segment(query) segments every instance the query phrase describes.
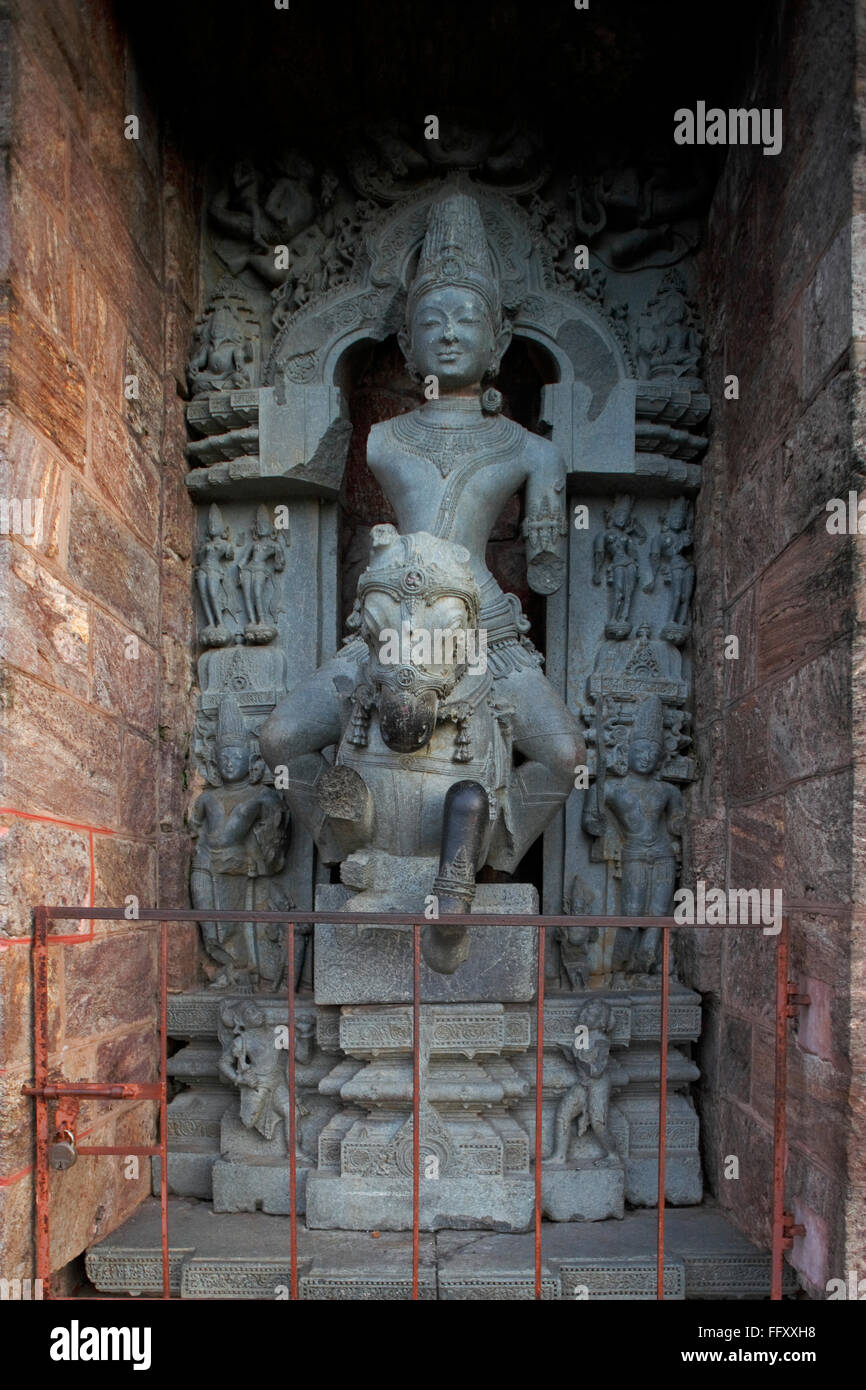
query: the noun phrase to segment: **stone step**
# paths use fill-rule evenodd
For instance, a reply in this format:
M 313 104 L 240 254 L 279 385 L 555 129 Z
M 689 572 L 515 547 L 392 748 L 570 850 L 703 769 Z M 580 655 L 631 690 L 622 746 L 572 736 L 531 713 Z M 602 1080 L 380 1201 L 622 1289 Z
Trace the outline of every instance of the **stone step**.
M 289 1288 L 289 1222 L 283 1217 L 254 1213 L 215 1214 L 209 1203 L 172 1199 L 169 1204 L 169 1241 L 172 1292 L 184 1299 L 285 1299 Z M 642 1300 L 655 1298 L 655 1212 L 630 1210 L 621 1221 L 544 1224 L 542 1236 L 542 1294 L 545 1299 Z M 666 1293 L 670 1299 L 741 1299 L 769 1297 L 771 1257 L 741 1234 L 718 1208 L 707 1204 L 666 1213 Z M 311 1231 L 298 1225 L 299 1298 L 306 1300 L 400 1301 L 410 1298 L 412 1245 L 410 1232 Z M 534 1244 L 532 1236 L 463 1231 L 442 1231 L 420 1237 L 419 1292 L 423 1300 L 465 1301 L 525 1300 L 534 1298 Z M 87 1276 L 101 1293 L 159 1294 L 161 1290 L 159 1202 L 147 1200 L 124 1225 L 86 1253 Z M 786 1265 L 784 1291 L 791 1295 L 797 1288 L 794 1272 Z

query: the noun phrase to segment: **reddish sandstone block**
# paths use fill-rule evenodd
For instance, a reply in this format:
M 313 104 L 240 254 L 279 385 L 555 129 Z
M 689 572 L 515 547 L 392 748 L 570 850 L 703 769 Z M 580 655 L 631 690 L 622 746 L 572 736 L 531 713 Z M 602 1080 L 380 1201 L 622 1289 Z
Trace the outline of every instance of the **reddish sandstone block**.
M 728 794 L 734 800 L 746 799 L 766 794 L 772 789 L 769 766 L 767 716 L 767 697 L 763 691 L 754 695 L 748 696 L 731 709 L 728 720 L 727 743 L 728 773 Z
M 851 813 L 852 775 L 848 770 L 834 775 L 799 783 L 786 793 L 786 859 L 785 898 L 824 901 L 842 905 L 851 900 Z
M 165 468 L 163 475 L 163 544 L 166 549 L 173 552 L 183 560 L 189 560 L 195 544 L 195 509 L 183 481 L 183 475 L 174 469 Z
M 33 1213 L 34 1191 L 32 1176 L 28 1174 L 11 1184 L 0 1186 L 0 1264 L 6 1278 L 35 1278 L 35 1251 L 33 1243 Z
M 56 209 L 62 210 L 65 204 L 67 140 L 65 114 L 57 95 L 57 89 L 42 66 L 25 46 L 19 43 L 15 47 L 13 101 L 13 148 L 20 165 L 51 201 Z
M 96 703 L 134 725 L 152 737 L 156 736 L 158 688 L 158 659 L 154 650 L 98 608 L 94 608 L 92 637 L 93 693 Z
M 162 299 L 157 282 L 141 258 L 130 235 L 92 164 L 89 154 L 79 142 L 72 142 L 71 180 L 77 194 L 70 207 L 70 233 L 83 261 L 103 292 L 116 298 L 117 305 L 153 366 L 161 370 L 163 337 L 162 320 Z
M 837 496 L 847 499 L 851 462 L 851 406 L 853 379 L 851 372 L 841 371 L 833 378 L 798 419 L 780 452 L 782 471 L 779 490 L 775 500 L 777 523 L 781 522 L 781 542 L 786 544 L 816 517 L 826 525 L 828 500 Z
M 0 1053 L 5 1068 L 32 1062 L 32 991 L 31 956 L 29 945 L 21 940 L 11 943 L 5 939 L 0 939 L 0 977 L 2 981 L 0 992 Z M 56 965 L 50 971 L 49 987 L 51 996 L 56 1004 Z
M 4 796 L 17 809 L 34 811 L 90 825 L 110 825 L 115 818 L 120 744 L 117 726 L 110 718 L 53 688 L 45 686 L 9 668 L 3 675 L 6 710 L 6 752 Z
M 115 611 L 129 624 L 130 630 L 144 636 L 152 642 L 157 637 L 159 594 L 159 569 L 153 557 L 130 532 L 82 488 L 75 485 L 71 497 L 69 543 L 69 571 L 76 582 L 86 591 Z
M 720 1122 L 719 1147 L 723 1162 L 729 1155 L 739 1158 L 739 1175 L 737 1179 L 720 1180 L 719 1203 L 740 1228 L 755 1242 L 768 1245 L 770 1236 L 769 1176 L 772 1171 L 772 1133 L 744 1109 L 726 1097 L 720 1100 Z
M 119 775 L 119 817 L 121 824 L 135 836 L 152 836 L 156 831 L 157 797 L 157 775 L 158 761 L 156 744 L 128 730 L 124 735 L 122 760 Z
M 757 613 L 758 635 L 758 680 L 762 681 L 791 665 L 799 664 L 850 631 L 850 558 L 847 538 L 828 534 L 823 517 L 789 545 L 761 576 Z
M 92 1244 L 104 1238 L 119 1222 L 115 1187 L 117 1166 L 122 1161 L 114 1155 L 82 1159 L 64 1171 L 52 1171 L 50 1183 L 51 1191 L 51 1261 L 53 1267 L 62 1266 Z M 113 1123 L 109 1120 L 88 1137 L 93 1144 L 111 1144 L 113 1139 Z
M 99 1044 L 96 1053 L 96 1074 L 100 1080 L 124 1082 L 148 1082 L 158 1079 L 158 1042 L 155 1016 L 150 1026 L 126 1031 Z M 124 1106 L 123 1114 L 129 1109 Z
M 828 651 L 822 652 L 795 671 L 787 680 L 774 685 L 770 694 L 769 721 L 769 753 L 772 777 L 775 782 L 797 779 L 845 764 L 850 758 L 850 721 L 851 660 L 848 645 L 840 641 Z
M 76 261 L 73 267 L 73 347 L 106 403 L 120 405 L 122 397 L 122 384 L 126 335 L 126 327 L 116 304 L 97 286 L 90 266 Z
M 56 93 L 66 119 L 77 129 L 84 129 L 86 108 L 87 51 L 84 40 L 81 16 L 83 8 L 71 0 L 24 0 L 17 0 L 14 16 L 19 43 L 38 57 L 48 81 Z
M 722 959 L 722 1002 L 740 1015 L 746 1014 L 756 1019 L 772 1017 L 775 1006 L 775 985 L 777 936 L 765 936 L 760 928 L 729 926 L 724 929 Z M 752 887 L 770 886 L 766 883 L 734 886 Z
M 11 815 L 0 816 L 0 882 L 2 886 L 3 932 L 9 935 L 31 935 L 31 909 L 38 904 L 70 905 L 88 904 L 90 889 L 90 862 L 89 839 L 85 832 L 49 822 L 41 822 Z M 66 931 L 76 932 L 78 925 L 73 923 Z
M 49 203 L 30 180 L 29 168 L 12 163 L 10 212 L 11 218 L 12 282 L 23 303 L 40 310 L 67 345 L 72 342 L 71 263 L 62 218 L 57 212 L 57 205 Z
M 38 534 L 29 533 L 18 537 L 20 542 L 62 563 L 65 543 L 65 522 L 67 509 L 65 471 L 58 459 L 41 437 L 35 433 L 26 422 L 12 412 L 5 410 L 0 413 L 0 485 L 3 497 L 20 499 L 22 506 L 29 498 L 33 509 L 32 514 L 35 520 L 37 503 L 42 503 L 41 524 Z
M 114 205 L 121 220 L 156 279 L 162 279 L 161 248 L 161 202 L 157 172 L 148 167 L 141 148 L 144 143 L 152 144 L 155 134 L 149 122 L 154 118 L 140 109 L 140 103 L 130 101 L 126 94 L 91 74 L 88 128 L 88 151 L 106 200 Z M 128 115 L 136 115 L 139 121 L 139 139 L 126 139 L 125 120 Z
M 21 1093 L 21 1086 L 31 1081 L 31 1071 L 29 1067 L 8 1069 L 0 1075 L 0 1182 L 5 1181 L 27 1169 L 33 1160 L 33 1101 Z
M 192 601 L 192 582 L 189 564 L 170 554 L 164 554 L 161 568 L 162 586 L 162 632 L 182 643 L 192 645 L 194 638 L 194 609 Z
M 127 896 L 137 896 L 141 907 L 152 906 L 157 902 L 156 877 L 156 851 L 155 846 L 117 836 L 96 836 L 94 842 L 95 880 L 94 899 L 97 905 L 120 908 L 124 906 Z
M 23 546 L 0 539 L 0 559 L 6 578 L 6 620 L 0 628 L 0 658 L 14 666 L 85 700 L 89 699 L 90 687 L 89 643 L 90 639 L 89 605 L 59 580 Z
M 730 813 L 730 883 L 732 887 L 782 886 L 784 880 L 785 840 L 784 797 L 773 797 L 764 801 L 733 808 Z
M 757 650 L 755 622 L 756 586 L 752 585 L 728 610 L 725 616 L 726 638 L 730 635 L 736 636 L 739 644 L 737 659 L 723 659 L 722 664 L 725 683 L 725 695 L 728 700 L 733 700 L 753 689 L 755 684 Z
M 157 986 L 155 933 L 145 927 L 130 926 L 90 943 L 67 948 L 64 952 L 64 979 L 66 1014 L 66 1040 L 84 1039 L 155 1016 Z
M 86 398 L 84 376 L 61 342 L 46 329 L 13 295 L 10 304 L 9 398 L 25 418 L 38 424 L 39 428 L 67 459 L 79 468 L 83 468 L 86 444 Z
M 138 394 L 124 399 L 124 417 L 132 433 L 154 462 L 159 462 L 164 408 L 162 379 L 139 350 L 131 335 L 127 341 L 125 372 L 125 382 L 134 377 Z
M 102 498 L 110 502 L 130 528 L 153 550 L 156 543 L 159 523 L 160 480 L 158 469 L 137 442 L 121 416 L 95 398 L 91 418 L 91 477 Z

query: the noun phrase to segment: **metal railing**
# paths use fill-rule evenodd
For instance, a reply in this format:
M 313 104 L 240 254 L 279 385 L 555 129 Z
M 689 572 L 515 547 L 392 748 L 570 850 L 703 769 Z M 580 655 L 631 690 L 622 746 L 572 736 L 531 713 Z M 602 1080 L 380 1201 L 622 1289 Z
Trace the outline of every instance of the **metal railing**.
M 171 1299 L 168 1218 L 168 1081 L 167 1066 L 168 926 L 201 921 L 201 909 L 139 909 L 134 925 L 151 923 L 160 926 L 159 970 L 159 1079 L 154 1082 L 48 1082 L 48 951 L 53 946 L 93 941 L 94 936 L 50 934 L 49 923 L 60 921 L 115 921 L 131 925 L 125 909 L 46 906 L 34 907 L 33 968 L 34 992 L 34 1082 L 21 1090 L 34 1098 L 36 1110 L 35 1214 L 36 1218 L 36 1277 L 42 1281 L 43 1298 L 51 1298 L 49 1149 L 52 1131 L 51 1103 L 58 1102 L 52 1130 L 62 1133 L 65 1108 L 79 1099 L 157 1100 L 159 1104 L 159 1142 L 150 1146 L 78 1146 L 77 1155 L 159 1155 L 161 1164 L 160 1192 L 162 1299 Z M 700 924 L 682 924 L 669 917 L 634 918 L 472 913 L 471 925 L 537 929 L 537 969 L 535 1061 L 534 1298 L 542 1298 L 542 1104 L 546 931 L 553 927 L 574 927 L 661 929 L 659 1072 L 659 1138 L 657 1195 L 656 1298 L 664 1300 L 666 1123 L 671 943 L 671 930 L 761 930 L 761 923 L 745 923 L 725 928 Z M 288 1149 L 290 1200 L 290 1299 L 298 1299 L 298 1269 L 295 1038 L 296 993 L 293 970 L 295 926 L 302 924 L 356 924 L 374 928 L 411 927 L 413 944 L 412 1031 L 413 1059 L 412 1115 L 413 1130 L 411 1299 L 419 1299 L 420 1199 L 420 1098 L 421 924 L 414 915 L 390 913 L 293 912 L 290 920 L 285 912 L 208 910 L 207 921 L 281 925 L 287 930 L 288 1081 L 289 1089 Z M 787 1023 L 808 997 L 795 993 L 789 981 L 789 918 L 785 916 L 776 940 L 774 1137 L 771 1187 L 772 1233 L 770 1299 L 781 1300 L 784 1252 L 802 1230 L 784 1210 L 786 1147 Z M 437 924 L 466 926 L 466 916 L 441 914 Z

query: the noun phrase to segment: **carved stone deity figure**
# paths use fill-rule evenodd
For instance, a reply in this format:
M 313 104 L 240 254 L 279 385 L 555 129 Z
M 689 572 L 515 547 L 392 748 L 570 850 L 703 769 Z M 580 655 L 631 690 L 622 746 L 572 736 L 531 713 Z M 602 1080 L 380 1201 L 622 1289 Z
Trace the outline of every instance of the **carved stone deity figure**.
M 596 1142 L 597 1156 L 591 1161 L 600 1166 L 618 1157 L 608 1129 L 609 1096 L 611 1087 L 610 1050 L 611 1009 L 604 1000 L 590 999 L 583 1004 L 578 1013 L 571 1056 L 578 1073 L 578 1081 L 560 1098 L 555 1115 L 553 1146 L 547 1161 L 553 1164 L 567 1164 L 573 1123 L 576 1119 L 578 1139 L 589 1131 Z
M 593 561 L 593 583 L 600 586 L 603 572 L 609 589 L 609 620 L 605 627 L 605 636 L 615 640 L 625 640 L 631 633 L 630 613 L 633 597 L 639 576 L 639 558 L 635 539 L 645 541 L 646 533 L 641 523 L 632 516 L 633 498 L 627 494 L 616 496 L 613 506 L 605 510 L 605 529 L 597 534 L 594 542 Z
M 268 892 L 267 878 L 283 868 L 290 819 L 281 796 L 274 788 L 261 782 L 265 764 L 255 752 L 235 698 L 225 695 L 220 702 L 217 735 L 217 769 L 223 785 L 205 790 L 193 804 L 189 827 L 197 842 L 192 866 L 191 894 L 194 907 L 202 909 L 258 910 L 292 906 L 275 902 Z M 255 926 L 252 922 L 230 923 L 204 921 L 201 926 L 206 951 L 222 968 L 211 987 L 249 991 L 257 987 L 277 989 L 286 975 L 285 932 L 281 927 Z
M 228 302 L 218 302 L 212 313 L 205 318 L 198 329 L 196 343 L 188 368 L 188 379 L 191 397 L 195 398 L 214 392 L 249 386 L 253 378 L 248 363 L 252 360 L 252 351 L 246 339 L 243 324 Z
M 237 556 L 239 582 L 248 619 L 243 633 L 246 641 L 252 644 L 266 644 L 276 637 L 277 629 L 273 622 L 273 602 L 267 600 L 266 591 L 273 595 L 273 576 L 285 569 L 285 556 L 281 540 L 270 519 L 266 507 L 258 506 L 252 538 Z
M 637 707 L 628 743 L 626 775 L 595 780 L 584 801 L 583 827 L 591 836 L 604 836 L 608 814 L 612 818 L 620 835 L 621 893 L 620 913 L 624 916 L 667 916 L 671 911 L 684 815 L 681 793 L 676 786 L 657 777 L 664 755 L 664 713 L 661 699 L 653 694 Z M 655 968 L 659 931 L 654 929 L 632 931 L 632 948 L 626 968 L 648 973 Z
M 541 658 L 524 635 L 528 626 L 515 595 L 503 593 L 485 564 L 485 549 L 492 529 L 508 498 L 525 486 L 527 566 L 530 586 L 542 594 L 554 593 L 563 581 L 566 543 L 565 465 L 554 445 L 499 414 L 501 398 L 484 384 L 495 375 L 510 338 L 510 326 L 503 317 L 498 282 L 477 201 L 466 194 L 450 192 L 433 204 L 415 276 L 409 288 L 406 323 L 398 338 L 413 375 L 436 379 L 439 395 L 419 408 L 373 427 L 369 438 L 367 462 L 396 512 L 399 530 L 405 537 L 421 534 L 459 549 L 480 601 L 478 625 L 486 635 L 487 663 L 496 705 L 509 711 L 510 738 L 523 760 L 515 770 L 509 753 L 498 832 L 491 840 L 486 863 L 510 873 L 567 798 L 573 784 L 574 768 L 585 756 L 577 722 L 539 669 Z M 359 637 L 283 700 L 261 731 L 263 753 L 271 767 L 300 765 L 342 739 L 349 716 L 347 702 L 363 683 L 370 649 Z M 393 722 L 416 730 L 416 752 L 426 746 L 429 692 L 408 684 L 402 698 L 406 714 Z M 458 590 L 468 587 L 460 564 Z M 389 727 L 379 711 L 383 738 Z
M 647 593 L 654 588 L 659 572 L 670 589 L 670 602 L 667 621 L 660 630 L 661 637 L 679 646 L 684 642 L 690 630 L 689 609 L 694 587 L 695 570 L 693 562 L 686 554 L 693 544 L 690 520 L 691 509 L 686 497 L 671 499 L 666 512 L 662 513 L 660 530 L 653 539 L 650 549 L 651 580 L 644 586 Z
M 234 549 L 230 539 L 230 528 L 224 524 L 218 507 L 214 502 L 209 509 L 207 535 L 199 549 L 195 574 L 196 584 L 206 623 L 200 634 L 201 645 L 208 647 L 226 646 L 232 635 L 223 623 L 223 613 L 230 611 L 225 585 L 226 568 L 234 559 Z
M 248 1128 L 257 1130 L 265 1139 L 271 1140 L 282 1121 L 287 1148 L 289 1136 L 290 1100 L 286 1051 L 278 1046 L 274 1028 L 263 1009 L 250 1000 L 240 1002 L 227 1000 L 220 1005 L 219 1034 L 224 1050 L 219 1064 L 220 1074 L 239 1090 L 241 1122 Z M 296 1122 L 308 1115 L 310 1111 L 296 1099 L 295 1108 Z M 301 1143 L 297 1142 L 297 1153 L 302 1154 Z M 300 1124 L 296 1132 L 300 1141 Z
M 690 312 L 684 289 L 684 283 L 678 275 L 668 274 L 657 294 L 651 299 L 636 336 L 636 343 L 638 368 L 644 378 L 672 377 L 697 379 L 702 346 L 700 337 L 690 322 Z

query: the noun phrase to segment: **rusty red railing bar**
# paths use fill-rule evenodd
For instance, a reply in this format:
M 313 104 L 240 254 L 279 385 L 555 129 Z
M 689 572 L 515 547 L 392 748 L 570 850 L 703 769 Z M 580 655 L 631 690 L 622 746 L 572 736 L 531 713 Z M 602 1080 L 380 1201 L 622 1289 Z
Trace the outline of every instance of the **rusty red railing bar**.
M 419 1300 L 420 1203 L 420 1038 L 421 1032 L 420 991 L 420 924 L 413 921 L 413 1080 L 412 1103 L 413 1125 L 412 1250 L 412 1283 L 411 1298 L 413 1302 Z
M 44 1298 L 50 1298 L 51 1261 L 50 1256 L 50 1176 L 48 1164 L 49 1130 L 48 1100 L 45 1094 L 48 1076 L 48 1028 L 47 931 L 48 915 L 45 907 L 38 907 L 34 915 L 34 1026 L 34 1076 L 36 1111 L 35 1124 L 36 1156 L 35 1190 L 36 1252 L 36 1277 L 40 1279 Z
M 542 1120 L 544 1000 L 546 941 L 545 925 L 538 919 L 536 928 L 537 938 L 536 1045 L 535 1067 L 536 1075 L 535 1118 L 534 1226 L 534 1298 L 539 1301 L 542 1296 Z
M 201 922 L 202 909 L 174 909 L 140 908 L 138 916 L 134 921 L 125 918 L 125 909 L 57 906 L 44 906 L 47 920 L 78 920 L 125 921 L 127 926 L 136 928 L 149 922 Z M 578 916 L 561 914 L 543 916 L 545 927 L 566 926 L 582 926 L 606 928 L 626 926 L 655 928 L 687 926 L 691 929 L 721 930 L 714 924 L 680 924 L 671 917 L 644 917 Z M 295 925 L 324 923 L 351 924 L 388 928 L 416 925 L 416 915 L 406 913 L 314 912 L 299 912 L 293 914 Z M 273 910 L 250 911 L 208 908 L 208 921 L 286 925 L 286 913 Z M 540 921 L 538 914 L 489 914 L 473 913 L 473 924 L 508 927 L 534 926 Z M 465 926 L 465 915 L 443 913 L 436 919 L 440 925 Z M 85 942 L 88 938 L 77 936 L 70 940 Z M 47 942 L 57 939 L 48 935 Z
M 77 1082 L 73 1083 L 53 1083 L 40 1087 L 37 1083 L 32 1086 L 22 1085 L 21 1090 L 22 1094 L 41 1096 L 48 1100 L 60 1099 L 66 1096 L 78 1096 L 93 1099 L 117 1099 L 121 1100 L 136 1099 L 151 1099 L 158 1100 L 160 1095 L 160 1083 L 100 1083 Z
M 36 1101 L 36 1272 L 46 1298 L 50 1298 L 50 1246 L 49 1101 L 75 1095 L 106 1099 L 156 1099 L 160 1109 L 159 1146 L 81 1146 L 79 1154 L 161 1154 L 163 1179 L 160 1192 L 163 1298 L 170 1298 L 170 1269 L 168 1239 L 167 1126 L 167 993 L 168 936 L 160 931 L 160 1004 L 161 1080 L 156 1083 L 48 1083 L 47 949 L 50 944 L 78 944 L 92 937 L 49 935 L 48 922 L 59 920 L 123 921 L 133 927 L 148 923 L 199 922 L 200 909 L 144 909 L 133 923 L 126 918 L 125 909 L 39 905 L 34 908 L 33 965 L 35 1001 L 34 1085 L 20 1087 Z M 657 1253 L 657 1298 L 664 1298 L 664 1186 L 666 1151 L 667 1048 L 669 1032 L 670 962 L 670 929 L 680 926 L 719 930 L 717 924 L 679 923 L 668 917 L 620 918 L 553 915 L 542 918 L 524 914 L 478 914 L 478 925 L 535 927 L 538 932 L 538 968 L 536 1061 L 535 1218 L 535 1299 L 541 1298 L 541 1103 L 543 1091 L 543 1030 L 545 934 L 547 926 L 660 927 L 663 941 L 661 995 L 659 1110 L 659 1193 Z M 413 1252 L 412 1299 L 418 1299 L 420 1223 L 420 925 L 412 914 L 298 912 L 288 924 L 284 913 L 273 911 L 254 912 L 213 909 L 207 914 L 216 921 L 268 923 L 288 926 L 289 995 L 290 1187 L 292 1297 L 297 1299 L 297 1239 L 294 1023 L 294 933 L 296 925 L 341 922 L 388 928 L 404 924 L 413 928 Z M 784 1251 L 790 1240 L 784 1209 L 786 1131 L 787 1023 L 792 1002 L 802 1002 L 789 988 L 789 918 L 784 917 L 778 944 L 776 978 L 774 1140 L 772 1191 L 773 1224 L 771 1298 L 781 1299 Z M 442 925 L 466 925 L 463 915 L 442 914 Z M 834 904 L 809 904 L 811 910 L 842 914 Z M 762 923 L 742 923 L 744 927 L 760 928 Z
M 102 1156 L 127 1156 L 150 1157 L 161 1155 L 161 1146 L 157 1144 L 150 1146 L 141 1146 L 127 1145 L 123 1146 L 111 1145 L 76 1145 L 76 1151 L 77 1155 Z
M 168 980 L 168 924 L 162 923 L 159 934 L 159 995 L 160 999 L 159 1020 L 160 1055 L 159 1077 L 160 1083 L 159 1110 L 160 1191 L 161 1252 L 163 1299 L 171 1299 L 168 1224 L 168 1121 L 167 1117 L 168 1067 L 168 1035 L 167 1012 Z
M 786 1158 L 786 1107 L 789 967 L 789 918 L 783 915 L 781 931 L 778 938 L 776 959 L 774 1115 L 772 1210 L 771 1300 L 778 1301 L 782 1299 L 782 1283 L 785 1242 L 784 1219 L 784 1193 Z
M 287 942 L 288 1031 L 289 1124 L 288 1129 L 290 1205 L 290 1296 L 292 1301 L 298 1301 L 298 1260 L 297 1199 L 295 1042 L 296 1026 L 296 1012 L 294 955 L 295 923 L 289 921 Z
M 657 1210 L 657 1300 L 664 1300 L 665 1255 L 665 1208 L 667 1117 L 667 1087 L 670 983 L 670 928 L 664 927 L 662 933 L 661 982 L 659 1089 L 659 1132 Z

